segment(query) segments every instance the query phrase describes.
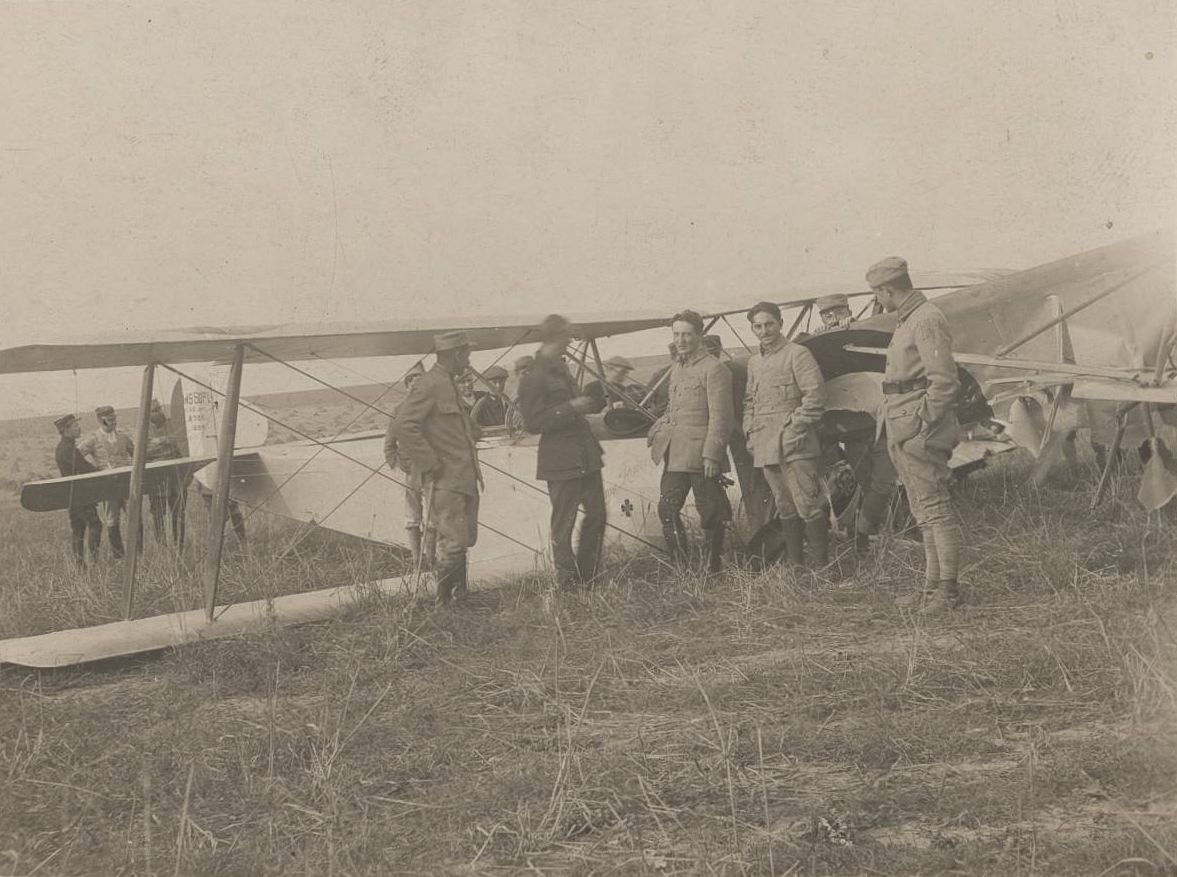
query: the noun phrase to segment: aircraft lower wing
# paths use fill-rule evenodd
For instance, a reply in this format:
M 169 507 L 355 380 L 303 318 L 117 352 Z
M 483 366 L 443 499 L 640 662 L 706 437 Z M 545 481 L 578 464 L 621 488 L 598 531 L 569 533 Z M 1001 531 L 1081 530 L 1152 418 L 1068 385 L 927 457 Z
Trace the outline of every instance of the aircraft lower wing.
M 109 500 L 126 498 L 129 494 L 132 467 L 125 466 L 81 475 L 62 477 L 26 483 L 20 490 L 21 505 L 27 510 L 41 512 L 61 510 L 90 505 Z M 216 456 L 198 456 L 147 462 L 144 473 L 144 494 L 148 493 L 178 479 L 182 481 L 214 461 Z M 257 456 L 255 451 L 234 454 L 234 464 L 243 463 Z

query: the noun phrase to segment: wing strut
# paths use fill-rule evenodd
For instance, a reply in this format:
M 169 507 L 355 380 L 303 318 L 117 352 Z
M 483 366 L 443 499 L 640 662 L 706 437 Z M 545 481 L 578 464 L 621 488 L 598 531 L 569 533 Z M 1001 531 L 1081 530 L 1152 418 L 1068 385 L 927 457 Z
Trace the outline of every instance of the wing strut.
M 138 558 L 143 546 L 142 507 L 143 484 L 148 442 L 150 405 L 153 394 L 155 362 L 149 362 L 144 369 L 141 387 L 141 394 L 130 484 L 128 514 L 128 548 L 124 569 L 124 618 L 129 621 L 132 616 Z
M 204 572 L 205 586 L 205 614 L 209 621 L 213 621 L 223 548 L 224 532 L 228 511 L 232 460 L 245 352 L 245 344 L 238 344 L 235 349 L 225 395 L 222 418 L 219 425 L 217 471 L 217 480 L 214 494 L 208 551 Z

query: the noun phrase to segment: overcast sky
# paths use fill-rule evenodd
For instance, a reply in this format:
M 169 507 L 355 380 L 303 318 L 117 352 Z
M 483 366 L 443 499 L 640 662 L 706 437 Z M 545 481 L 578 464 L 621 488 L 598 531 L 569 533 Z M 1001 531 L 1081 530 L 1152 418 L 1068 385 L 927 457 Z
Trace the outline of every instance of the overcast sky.
M 985 2 L 595 2 L 431 0 L 345 3 L 220 1 L 187 3 L 13 2 L 0 4 L 0 261 L 5 311 L 0 346 L 114 329 L 372 319 L 443 314 L 684 306 L 694 301 L 755 300 L 809 282 L 859 284 L 868 263 L 896 252 L 920 268 L 1025 267 L 1170 223 L 1174 197 L 1174 3 L 1163 0 Z M 132 403 L 137 381 L 83 374 L 63 382 L 0 378 L 10 413 L 93 407 L 96 392 Z

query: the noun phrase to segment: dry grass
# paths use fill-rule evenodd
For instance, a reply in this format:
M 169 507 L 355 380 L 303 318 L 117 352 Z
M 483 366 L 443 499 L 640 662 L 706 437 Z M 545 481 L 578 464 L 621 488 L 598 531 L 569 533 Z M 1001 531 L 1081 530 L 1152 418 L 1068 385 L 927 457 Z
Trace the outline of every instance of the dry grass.
M 133 661 L 53 673 L 0 668 L 0 874 L 762 873 L 767 874 L 1177 874 L 1177 643 L 1172 585 L 1177 540 L 1170 520 L 1146 516 L 1132 505 L 1130 478 L 1095 517 L 1085 513 L 1091 487 L 1026 490 L 1024 465 L 1014 463 L 973 478 L 960 491 L 968 525 L 971 608 L 949 620 L 927 620 L 898 605 L 917 579 L 920 547 L 893 540 L 861 566 L 843 555 L 845 581 L 781 571 L 673 577 L 648 557 L 619 561 L 609 581 L 589 594 L 552 595 L 537 577 L 476 592 L 465 608 L 446 612 L 410 602 L 378 599 L 331 623 L 255 634 Z M 58 558 L 66 527 L 6 510 L 4 633 L 89 621 L 118 605 L 108 573 L 77 583 Z M 229 578 L 242 594 L 363 580 L 394 560 L 316 533 L 280 562 L 273 557 L 297 530 L 268 525 L 251 558 L 234 557 Z M 167 560 L 151 553 L 151 605 L 160 611 L 188 600 L 187 585 L 165 585 Z

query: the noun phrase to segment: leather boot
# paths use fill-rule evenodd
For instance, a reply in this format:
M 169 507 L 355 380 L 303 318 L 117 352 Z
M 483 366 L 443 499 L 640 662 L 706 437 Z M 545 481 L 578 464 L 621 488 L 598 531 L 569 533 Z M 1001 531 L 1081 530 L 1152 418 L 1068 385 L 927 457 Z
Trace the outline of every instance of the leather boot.
M 964 602 L 957 579 L 940 580 L 938 589 L 932 597 L 921 610 L 921 614 L 930 615 L 944 613 L 958 608 Z
M 688 555 L 688 546 L 685 533 L 673 525 L 664 524 L 662 529 L 669 559 L 673 565 L 685 565 Z
M 870 551 L 870 538 L 868 534 L 860 532 L 855 533 L 855 550 L 857 555 L 861 557 L 868 555 Z
M 422 561 L 422 538 L 420 529 L 414 528 L 407 529 L 408 540 L 412 558 L 412 568 L 415 572 L 423 570 Z
M 813 569 L 821 569 L 827 566 L 829 562 L 828 535 L 828 520 L 824 514 L 816 519 L 805 522 L 805 537 L 809 544 L 812 557 Z
M 785 544 L 785 550 L 788 561 L 792 564 L 805 566 L 804 545 L 805 535 L 804 524 L 800 518 L 793 517 L 781 521 L 781 528 Z
M 108 533 L 108 540 L 112 550 L 113 558 L 120 559 L 124 557 L 125 551 L 124 545 L 121 536 L 121 531 L 118 525 L 107 527 Z
M 464 599 L 468 594 L 468 572 L 467 555 L 463 552 L 460 561 L 455 564 L 454 571 L 454 597 L 460 600 Z
M 708 573 L 718 573 L 722 571 L 722 554 L 725 537 L 725 528 L 721 525 L 705 531 L 706 569 Z
M 457 566 L 450 565 L 442 567 L 438 570 L 436 582 L 436 601 L 439 606 L 449 606 L 453 601 L 454 591 L 459 574 Z

